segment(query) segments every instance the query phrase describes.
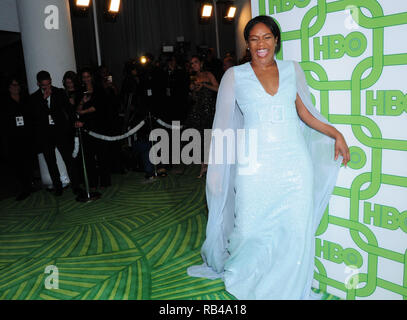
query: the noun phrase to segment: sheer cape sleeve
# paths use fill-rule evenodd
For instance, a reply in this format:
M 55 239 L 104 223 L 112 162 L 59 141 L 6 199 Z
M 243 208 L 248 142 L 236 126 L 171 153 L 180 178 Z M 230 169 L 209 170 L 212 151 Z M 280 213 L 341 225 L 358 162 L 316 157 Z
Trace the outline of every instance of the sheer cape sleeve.
M 337 160 L 334 160 L 335 152 L 335 140 L 309 127 L 301 120 L 300 125 L 312 159 L 314 172 L 314 203 L 313 226 L 314 232 L 316 232 L 328 203 L 336 183 L 340 167 L 343 160 L 343 156 L 339 156 Z M 330 124 L 318 111 L 312 103 L 310 91 L 306 81 L 304 72 L 298 62 L 293 61 L 296 74 L 297 92 L 309 112 L 316 118 L 322 122 Z
M 227 246 L 228 238 L 234 226 L 234 201 L 235 197 L 234 190 L 235 165 L 224 162 L 222 163 L 209 163 L 208 167 L 206 185 L 206 195 L 208 210 L 208 219 L 206 231 L 206 239 L 201 249 L 201 253 L 204 263 L 200 266 L 193 266 L 187 269 L 190 276 L 203 277 L 213 279 L 221 277 L 223 273 L 224 263 L 228 257 Z M 234 132 L 238 129 L 243 127 L 243 117 L 236 103 L 235 95 L 234 76 L 233 68 L 229 68 L 222 78 L 218 91 L 215 116 L 212 129 L 228 130 L 232 129 Z M 209 159 L 213 159 L 215 155 L 214 137 L 212 136 L 209 155 Z M 224 154 L 226 155 L 228 151 L 225 144 Z
M 190 276 L 214 279 L 222 277 L 225 263 L 229 256 L 227 249 L 228 245 L 228 239 L 234 227 L 235 195 L 234 185 L 236 165 L 225 161 L 221 164 L 209 162 L 206 185 L 206 194 L 208 209 L 208 220 L 206 230 L 206 238 L 201 249 L 201 255 L 204 261 L 202 265 L 189 267 L 187 271 Z M 335 184 L 342 159 L 334 160 L 334 148 L 335 140 L 309 127 L 301 121 L 301 128 L 313 162 L 314 172 L 314 205 L 313 226 L 316 231 L 329 200 Z M 212 132 L 216 129 L 225 130 L 233 130 L 236 136 L 237 130 L 243 128 L 243 117 L 235 98 L 235 80 L 234 71 L 231 67 L 226 72 L 221 81 L 218 93 Z M 313 116 L 323 122 L 329 123 L 317 110 L 313 105 L 304 72 L 298 63 L 294 61 L 297 85 L 297 91 L 304 104 Z M 213 134 L 212 136 L 209 155 L 209 159 L 213 159 L 215 152 L 219 152 L 215 147 Z M 227 150 L 225 143 L 224 160 L 227 153 L 232 150 Z M 236 148 L 236 144 L 232 147 Z

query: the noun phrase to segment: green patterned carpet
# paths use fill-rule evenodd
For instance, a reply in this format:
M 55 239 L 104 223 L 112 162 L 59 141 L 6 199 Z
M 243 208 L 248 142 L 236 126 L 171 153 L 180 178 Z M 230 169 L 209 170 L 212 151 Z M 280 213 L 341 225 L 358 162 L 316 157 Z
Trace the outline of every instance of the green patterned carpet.
M 200 169 L 191 165 L 183 176 L 171 174 L 152 183 L 145 184 L 142 173 L 131 173 L 113 176 L 113 186 L 105 190 L 101 199 L 92 203 L 77 203 L 70 189 L 59 198 L 46 191 L 39 191 L 21 203 L 15 202 L 13 198 L 0 201 L 0 300 L 39 300 L 62 299 L 105 300 L 109 299 L 156 300 L 195 299 L 227 300 L 235 298 L 226 292 L 222 281 L 188 277 L 185 270 L 188 266 L 202 263 L 199 251 L 204 240 L 207 215 L 203 180 L 195 179 Z M 58 270 L 58 289 L 47 289 L 46 284 L 51 274 L 45 272 L 46 266 L 56 266 Z M 325 293 L 323 299 L 337 299 Z

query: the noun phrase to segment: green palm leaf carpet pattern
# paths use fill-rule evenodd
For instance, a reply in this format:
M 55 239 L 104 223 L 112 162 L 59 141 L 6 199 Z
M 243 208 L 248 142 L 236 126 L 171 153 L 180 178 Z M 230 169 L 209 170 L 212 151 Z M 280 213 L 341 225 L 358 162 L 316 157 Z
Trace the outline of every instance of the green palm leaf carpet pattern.
M 188 266 L 202 263 L 199 251 L 204 240 L 207 217 L 204 180 L 196 179 L 199 168 L 190 166 L 183 176 L 173 174 L 146 185 L 140 172 L 114 176 L 113 186 L 105 190 L 101 199 L 91 203 L 78 203 L 69 189 L 59 198 L 46 191 L 36 192 L 23 202 L 15 202 L 13 198 L 0 201 L 0 300 L 127 300 L 174 300 L 178 299 L 233 300 L 233 296 L 226 292 L 222 281 L 190 277 L 185 273 Z M 323 299 L 337 299 L 325 293 Z M 45 269 L 50 266 L 56 267 L 52 272 Z M 49 280 L 53 275 L 58 280 Z M 50 288 L 47 283 L 55 286 Z

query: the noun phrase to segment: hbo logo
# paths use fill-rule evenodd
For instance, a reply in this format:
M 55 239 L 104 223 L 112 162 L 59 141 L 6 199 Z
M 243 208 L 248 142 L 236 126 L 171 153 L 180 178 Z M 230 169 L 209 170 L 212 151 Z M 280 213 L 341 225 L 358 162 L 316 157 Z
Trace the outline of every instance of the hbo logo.
M 322 37 L 322 42 L 319 37 L 313 38 L 314 52 L 314 60 L 321 60 L 321 52 L 322 54 L 322 59 L 326 60 L 329 59 L 338 59 L 343 57 L 345 53 L 351 57 L 355 57 L 359 56 L 366 50 L 367 46 L 367 40 L 365 35 L 359 32 L 352 32 L 345 37 L 340 34 L 325 36 Z
M 323 259 L 328 260 L 335 263 L 340 264 L 344 262 L 347 266 L 354 266 L 359 269 L 363 263 L 363 259 L 360 253 L 356 250 L 352 248 L 343 249 L 341 245 L 326 240 L 322 241 L 322 240 L 316 237 L 315 255 L 320 258 L 322 257 Z
M 277 13 L 286 12 L 292 10 L 294 6 L 298 7 L 299 8 L 303 8 L 309 5 L 310 1 L 311 0 L 269 0 L 269 13 L 271 14 L 275 14 L 274 9 L 275 7 Z

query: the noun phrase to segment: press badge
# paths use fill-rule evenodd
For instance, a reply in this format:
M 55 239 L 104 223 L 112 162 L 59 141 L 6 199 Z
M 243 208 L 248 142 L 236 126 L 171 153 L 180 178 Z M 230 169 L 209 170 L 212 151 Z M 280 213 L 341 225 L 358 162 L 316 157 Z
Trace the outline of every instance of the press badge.
M 49 115 L 49 125 L 53 125 L 51 126 L 55 125 L 54 121 L 51 115 Z
M 16 118 L 16 126 L 19 127 L 24 126 L 24 120 L 23 116 L 19 116 L 17 117 Z
M 153 90 L 149 89 L 147 91 L 147 96 L 152 96 L 152 91 Z
M 166 88 L 166 94 L 167 96 L 171 96 L 171 88 Z

